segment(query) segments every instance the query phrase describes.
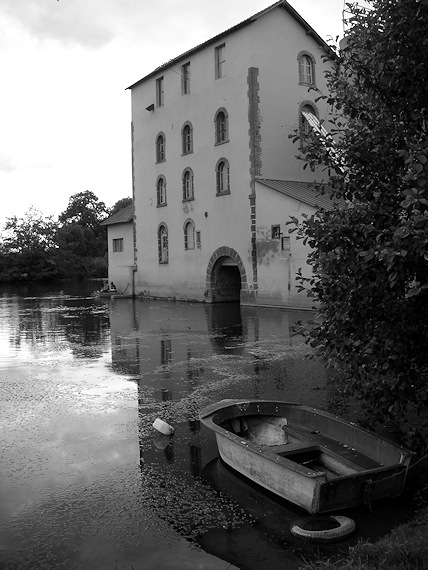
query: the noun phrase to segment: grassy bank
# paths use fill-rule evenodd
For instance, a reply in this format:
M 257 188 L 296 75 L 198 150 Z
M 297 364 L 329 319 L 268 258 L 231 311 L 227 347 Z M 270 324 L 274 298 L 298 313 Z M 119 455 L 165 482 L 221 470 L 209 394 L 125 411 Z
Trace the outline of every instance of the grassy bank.
M 301 566 L 301 570 L 327 570 L 331 569 L 340 570 L 428 570 L 428 506 L 418 511 L 414 518 L 409 522 L 402 524 L 396 528 L 388 535 L 375 543 L 366 541 L 357 543 L 354 547 L 350 547 L 347 555 L 322 561 L 310 562 Z

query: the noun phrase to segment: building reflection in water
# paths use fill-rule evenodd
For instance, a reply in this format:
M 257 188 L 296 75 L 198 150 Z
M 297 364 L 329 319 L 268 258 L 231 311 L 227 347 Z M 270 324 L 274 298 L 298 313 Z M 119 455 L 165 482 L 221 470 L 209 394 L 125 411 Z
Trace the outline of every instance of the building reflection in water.
M 293 339 L 290 330 L 293 322 L 311 318 L 310 313 L 289 312 L 281 309 L 260 309 L 241 306 L 237 303 L 210 305 L 174 302 L 122 299 L 110 304 L 110 319 L 112 343 L 112 365 L 114 369 L 132 376 L 131 380 L 137 382 L 140 417 L 140 429 L 150 414 L 158 413 L 159 405 L 166 406 L 170 410 L 172 405 L 186 399 L 196 391 L 215 384 L 225 374 L 232 378 L 235 373 L 249 378 L 245 386 L 245 397 L 259 398 L 264 397 L 268 385 L 281 396 L 298 400 L 296 390 L 306 390 L 301 377 L 305 368 L 301 358 L 298 366 L 290 361 L 285 364 L 276 358 L 278 353 L 302 344 L 302 339 Z M 176 436 L 167 441 L 156 438 L 151 450 L 147 450 L 147 430 L 140 430 L 140 446 L 146 448 L 140 459 L 143 466 L 143 455 L 146 460 L 158 461 L 160 451 L 166 464 L 187 464 L 187 469 L 195 478 L 200 475 L 203 461 L 198 436 L 200 427 L 194 411 L 187 418 L 187 436 L 180 439 Z M 228 393 L 222 397 L 231 397 Z

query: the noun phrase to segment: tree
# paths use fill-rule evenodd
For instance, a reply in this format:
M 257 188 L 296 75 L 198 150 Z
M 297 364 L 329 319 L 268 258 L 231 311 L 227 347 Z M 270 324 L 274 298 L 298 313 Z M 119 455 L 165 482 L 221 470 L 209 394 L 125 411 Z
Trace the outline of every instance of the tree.
M 52 216 L 45 217 L 36 207 L 30 207 L 28 211 L 20 218 L 13 216 L 7 219 L 4 227 L 5 233 L 2 245 L 3 252 L 8 253 L 36 253 L 45 252 L 53 248 L 55 244 L 55 234 L 57 229 L 57 225 Z
M 108 210 L 104 202 L 100 201 L 93 192 L 86 190 L 86 191 L 74 194 L 70 197 L 68 205 L 66 209 L 59 217 L 59 222 L 63 224 L 75 224 L 85 228 L 97 229 L 100 223 L 108 214 Z
M 132 198 L 128 197 L 127 198 L 123 198 L 117 201 L 110 210 L 109 215 L 111 216 L 127 206 L 132 204 L 133 202 Z
M 88 190 L 84 192 L 77 193 L 70 197 L 67 208 L 59 217 L 59 221 L 61 225 L 57 235 L 57 240 L 60 248 L 79 256 L 86 257 L 94 257 L 106 255 L 107 247 L 105 229 L 100 226 L 100 222 L 108 216 L 108 210 L 104 202 L 98 200 L 94 193 Z
M 314 275 L 308 280 L 301 277 L 302 287 L 307 287 L 318 302 L 320 320 L 308 333 L 310 343 L 319 350 L 329 363 L 341 369 L 346 380 L 346 391 L 361 398 L 371 418 L 386 421 L 400 420 L 411 412 L 426 413 L 428 401 L 428 75 L 428 0 L 370 0 L 368 9 L 348 4 L 351 15 L 349 29 L 332 71 L 327 74 L 329 94 L 323 96 L 331 106 L 330 136 L 310 134 L 303 150 L 306 163 L 312 168 L 322 165 L 338 204 L 330 211 L 322 211 L 304 220 L 299 229 L 300 236 L 313 248 L 309 260 Z

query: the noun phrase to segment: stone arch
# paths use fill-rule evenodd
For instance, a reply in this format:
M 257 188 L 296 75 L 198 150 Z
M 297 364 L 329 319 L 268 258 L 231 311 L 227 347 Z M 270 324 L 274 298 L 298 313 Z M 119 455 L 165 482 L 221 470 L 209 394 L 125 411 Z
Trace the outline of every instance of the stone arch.
M 224 246 L 217 249 L 210 258 L 207 269 L 206 278 L 206 293 L 207 301 L 212 302 L 227 302 L 240 301 L 240 297 L 241 291 L 247 289 L 247 278 L 244 265 L 238 253 L 230 247 Z

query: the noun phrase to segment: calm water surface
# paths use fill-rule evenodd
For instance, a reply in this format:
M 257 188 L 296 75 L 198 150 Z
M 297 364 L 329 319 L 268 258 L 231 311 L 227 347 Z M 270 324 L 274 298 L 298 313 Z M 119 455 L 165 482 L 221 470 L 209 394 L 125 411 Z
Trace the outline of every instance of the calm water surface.
M 289 331 L 294 320 L 311 318 L 312 314 L 273 309 L 242 308 L 234 304 L 214 306 L 156 301 L 95 299 L 89 293 L 97 287 L 96 283 L 52 286 L 0 287 L 0 570 L 55 569 L 125 570 L 202 569 L 212 570 L 298 568 L 301 557 L 329 556 L 358 538 L 321 548 L 301 543 L 289 533 L 290 524 L 304 513 L 248 484 L 220 463 L 212 436 L 200 428 L 197 419 L 199 408 L 223 398 L 267 398 L 297 401 L 327 409 L 326 373 L 320 363 L 305 358 L 309 349 Z M 363 509 L 348 513 L 357 519 L 360 537 L 384 534 L 391 526 L 391 508 L 381 504 L 372 514 Z M 176 431 L 172 439 L 157 433 L 151 425 L 158 416 L 173 425 Z

